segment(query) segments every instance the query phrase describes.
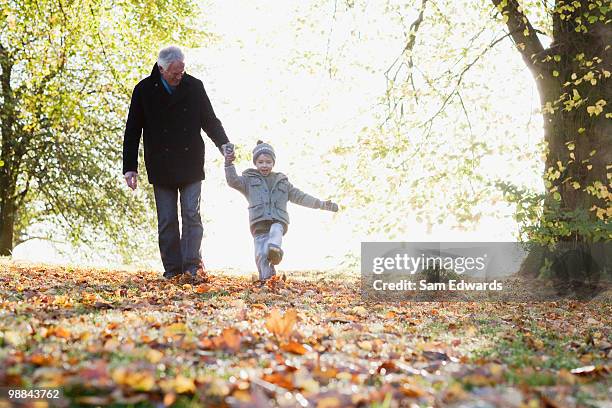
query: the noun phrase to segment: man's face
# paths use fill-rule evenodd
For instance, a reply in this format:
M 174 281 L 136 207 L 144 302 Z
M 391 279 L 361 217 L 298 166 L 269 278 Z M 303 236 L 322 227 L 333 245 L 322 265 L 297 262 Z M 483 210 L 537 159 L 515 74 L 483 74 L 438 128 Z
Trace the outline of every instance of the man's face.
M 178 86 L 184 74 L 185 63 L 179 61 L 174 61 L 165 69 L 159 66 L 160 73 L 164 79 L 169 85 L 174 86 Z
M 270 155 L 263 153 L 265 154 L 260 154 L 257 158 L 255 162 L 255 165 L 258 171 L 264 176 L 265 176 L 269 175 L 274 165 L 274 161 Z

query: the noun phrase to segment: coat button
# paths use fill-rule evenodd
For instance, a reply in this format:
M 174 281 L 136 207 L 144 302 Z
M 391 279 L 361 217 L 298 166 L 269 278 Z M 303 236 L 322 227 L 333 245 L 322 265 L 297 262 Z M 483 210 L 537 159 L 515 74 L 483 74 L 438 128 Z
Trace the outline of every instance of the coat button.
M 187 151 L 190 149 L 187 147 L 185 147 L 184 150 Z
M 186 126 L 184 129 L 185 133 L 187 130 Z
M 187 110 L 187 108 L 182 109 L 184 110 L 185 113 Z
M 166 129 L 163 130 L 165 134 L 166 133 L 169 131 Z

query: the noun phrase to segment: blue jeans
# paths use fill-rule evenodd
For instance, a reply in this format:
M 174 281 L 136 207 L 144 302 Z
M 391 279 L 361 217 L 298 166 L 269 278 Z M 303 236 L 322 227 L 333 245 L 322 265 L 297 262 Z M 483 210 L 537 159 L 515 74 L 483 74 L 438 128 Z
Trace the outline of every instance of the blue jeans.
M 195 272 L 202 262 L 201 255 L 201 245 L 203 234 L 203 228 L 200 214 L 201 180 L 193 183 L 177 187 L 170 187 L 154 185 L 154 191 L 158 221 L 158 236 L 161 259 L 166 272 L 182 273 L 187 271 Z M 182 233 L 179 234 L 178 212 L 177 201 L 180 192 L 180 202 L 182 226 Z
M 284 228 L 281 223 L 275 222 L 270 227 L 269 232 L 255 235 L 254 239 L 255 259 L 259 274 L 259 280 L 266 280 L 277 274 L 274 265 L 270 264 L 268 257 L 268 248 L 270 243 L 279 247 L 282 245 L 282 240 Z

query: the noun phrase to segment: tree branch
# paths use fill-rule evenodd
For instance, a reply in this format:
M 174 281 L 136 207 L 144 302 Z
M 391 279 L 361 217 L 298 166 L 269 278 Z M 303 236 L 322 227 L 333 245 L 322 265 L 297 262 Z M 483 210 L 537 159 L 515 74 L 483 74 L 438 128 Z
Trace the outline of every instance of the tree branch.
M 470 131 L 470 136 L 474 137 L 473 136 L 473 132 L 471 122 L 466 107 L 459 91 L 458 89 L 456 93 L 457 95 L 459 100 L 463 111 L 466 118 L 467 123 Z
M 413 78 L 412 72 L 414 65 L 412 54 L 412 52 L 416 42 L 416 35 L 424 18 L 424 14 L 428 0 L 421 0 L 421 5 L 418 16 L 411 24 L 406 35 L 407 39 L 406 44 L 400 54 L 395 59 L 384 74 L 387 82 L 387 92 L 392 88 L 402 67 L 405 66 L 404 62 L 398 63 L 404 55 L 408 53 L 407 64 L 406 68 L 408 72 L 407 80 L 410 82 L 416 95 L 416 89 Z M 397 100 L 391 108 L 390 103 L 387 108 L 388 114 L 385 123 L 390 119 L 391 115 L 397 108 L 398 104 Z M 396 68 L 392 77 L 390 76 L 390 72 L 395 66 Z M 418 105 L 418 96 L 415 97 Z
M 527 17 L 523 12 L 517 0 L 492 0 L 492 3 L 501 11 L 510 34 L 527 67 L 531 70 L 535 78 L 542 73 L 543 66 L 537 57 L 541 57 L 545 50 L 538 37 L 536 31 Z
M 408 31 L 407 38 L 407 42 L 401 53 L 397 57 L 385 72 L 385 77 L 389 80 L 389 73 L 393 67 L 397 64 L 401 57 L 408 52 L 412 53 L 415 43 L 416 39 L 416 35 L 421 24 L 422 23 L 427 0 L 422 0 L 421 4 L 421 8 L 417 17 L 412 23 Z M 408 59 L 409 61 L 409 66 L 412 67 L 412 56 L 410 55 Z
M 16 208 L 20 208 L 23 204 L 26 196 L 29 190 L 30 181 L 31 181 L 30 177 L 27 177 L 26 184 L 23 190 L 14 196 L 15 200 L 16 204 L 15 203 Z
M 427 120 L 424 125 L 431 124 L 438 115 L 443 111 L 450 100 L 457 92 L 463 80 L 464 76 L 471 67 L 477 63 L 480 58 L 481 58 L 491 49 L 497 44 L 513 33 L 508 33 L 495 40 L 491 43 L 478 55 L 468 64 L 467 64 L 459 74 L 458 79 L 453 89 L 445 98 L 442 104 L 436 113 Z
M 56 244 L 65 244 L 68 242 L 56 240 L 52 238 L 49 236 L 31 236 L 25 235 L 24 237 L 20 237 L 16 239 L 14 246 L 15 247 L 26 242 L 37 239 L 39 240 L 46 241 Z
M 327 40 L 326 49 L 326 51 L 324 63 L 326 66 L 328 63 L 328 71 L 330 78 L 332 77 L 332 73 L 331 60 L 329 56 L 330 47 L 332 34 L 333 34 L 334 22 L 336 20 L 337 8 L 337 0 L 335 0 L 334 3 L 334 9 L 332 19 L 332 24 L 331 24 Z

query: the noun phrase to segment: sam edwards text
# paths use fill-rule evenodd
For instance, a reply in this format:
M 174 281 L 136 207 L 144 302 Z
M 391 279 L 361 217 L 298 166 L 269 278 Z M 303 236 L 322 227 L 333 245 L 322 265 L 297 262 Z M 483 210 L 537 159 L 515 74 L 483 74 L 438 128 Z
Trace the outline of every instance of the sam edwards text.
M 469 282 L 462 280 L 458 281 L 454 280 L 450 280 L 447 282 L 432 283 L 425 280 L 416 281 L 402 280 L 395 282 L 385 282 L 381 280 L 374 280 L 372 286 L 374 290 L 379 291 L 451 291 L 500 291 L 504 289 L 502 283 L 495 280 L 488 282 Z

